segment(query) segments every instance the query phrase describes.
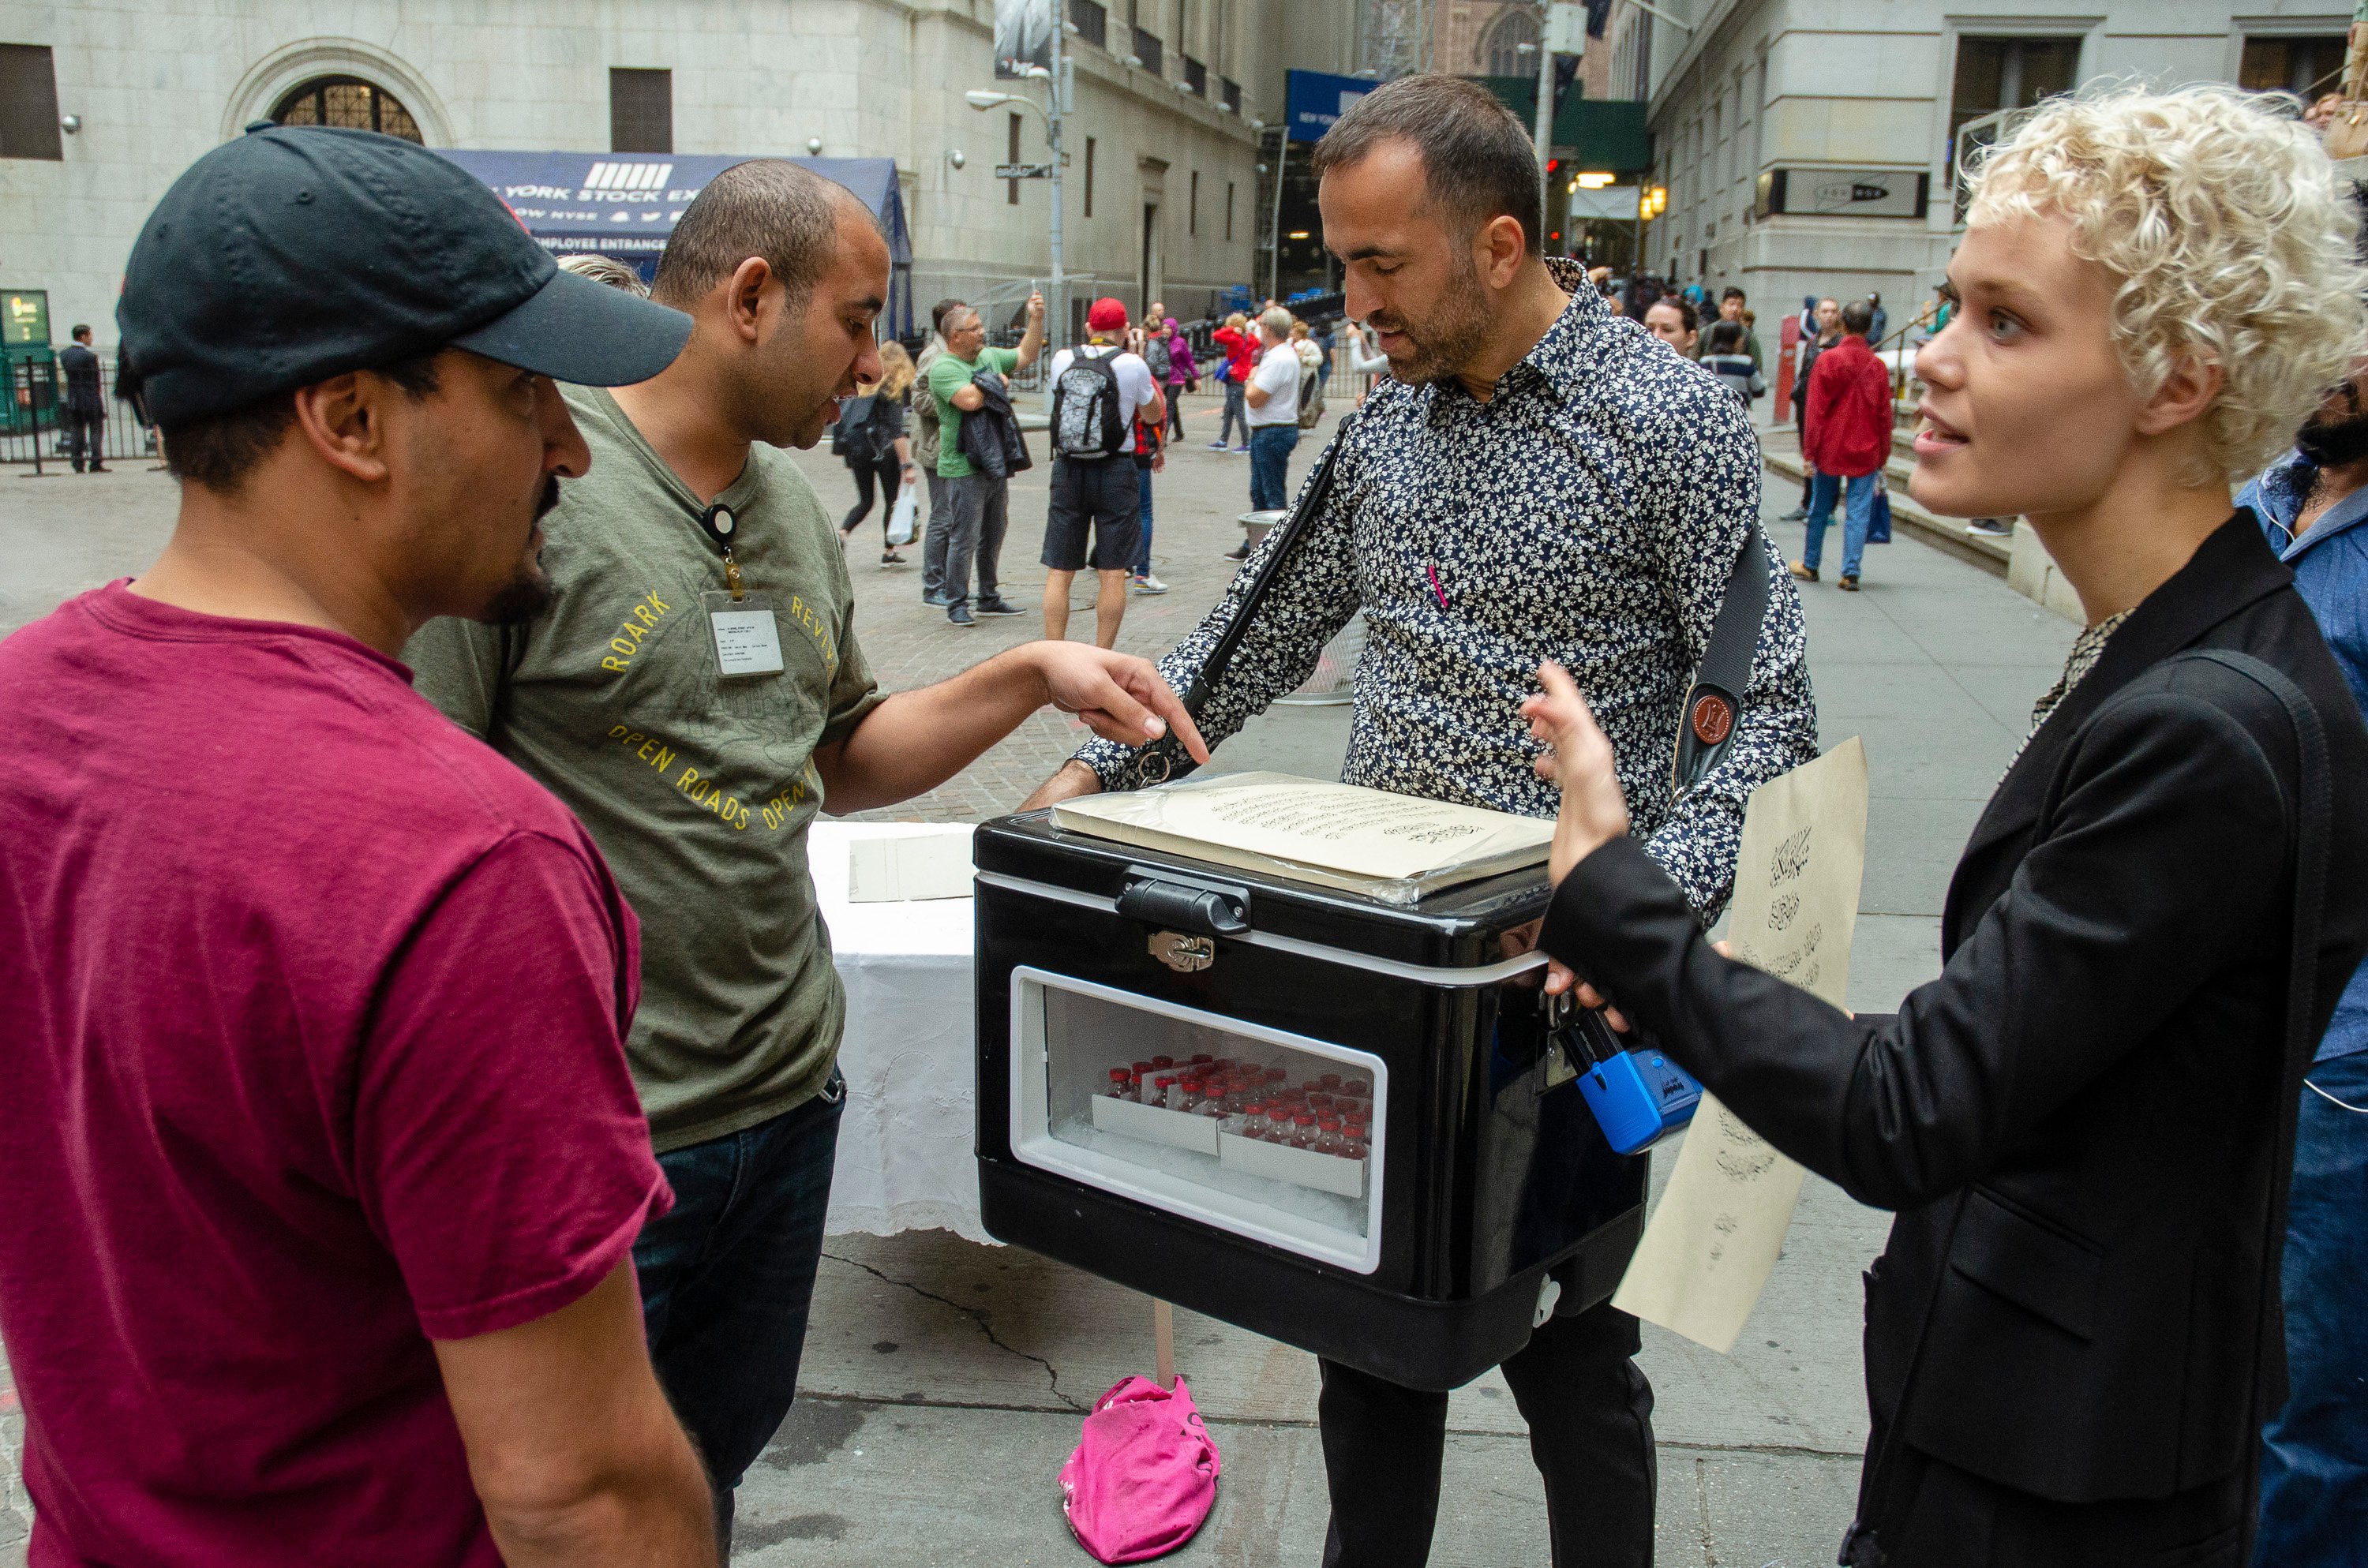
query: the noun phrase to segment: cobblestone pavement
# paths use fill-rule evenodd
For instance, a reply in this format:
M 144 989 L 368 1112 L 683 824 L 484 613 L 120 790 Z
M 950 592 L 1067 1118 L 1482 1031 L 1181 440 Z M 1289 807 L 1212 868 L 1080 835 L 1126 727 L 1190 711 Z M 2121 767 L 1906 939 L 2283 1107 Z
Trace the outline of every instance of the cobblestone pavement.
M 1001 592 L 1026 613 L 1011 619 L 984 619 L 967 631 L 950 625 L 943 612 L 920 603 L 919 545 L 904 550 L 912 564 L 885 570 L 877 564 L 882 509 L 876 506 L 847 551 L 858 597 L 857 636 L 883 686 L 894 690 L 945 678 L 998 651 L 1043 636 L 1040 604 L 1046 574 L 1041 560 L 1051 464 L 1042 432 L 1029 437 L 1038 465 L 1011 483 L 1009 528 L 1002 556 Z M 1166 469 L 1154 480 L 1154 573 L 1172 588 L 1166 596 L 1132 595 L 1117 647 L 1154 657 L 1177 643 L 1222 596 L 1235 568 L 1220 554 L 1242 541 L 1238 516 L 1249 509 L 1247 456 L 1207 449 L 1222 415 L 1218 399 L 1203 396 L 1186 399 L 1186 440 L 1171 449 Z M 1069 756 L 1088 733 L 1065 714 L 1041 712 L 946 786 L 897 806 L 860 814 L 858 820 L 980 821 L 1009 811 Z M 842 512 L 853 505 L 853 480 L 844 466 L 820 448 L 798 459 L 826 504 Z M 1070 636 L 1091 641 L 1099 583 L 1086 571 L 1073 584 Z M 1291 480 L 1295 486 L 1332 432 L 1337 417 L 1328 414 L 1293 454 Z

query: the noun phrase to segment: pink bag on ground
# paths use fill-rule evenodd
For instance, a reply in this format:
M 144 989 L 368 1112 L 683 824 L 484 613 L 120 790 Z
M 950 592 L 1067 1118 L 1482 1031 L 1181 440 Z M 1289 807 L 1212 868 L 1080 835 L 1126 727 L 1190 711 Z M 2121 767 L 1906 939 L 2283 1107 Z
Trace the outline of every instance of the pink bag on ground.
M 1082 1546 L 1103 1564 L 1134 1562 L 1164 1555 L 1188 1542 L 1212 1508 L 1220 1466 L 1219 1454 L 1180 1376 L 1171 1392 L 1141 1376 L 1129 1376 L 1107 1391 L 1083 1422 L 1081 1439 L 1059 1473 L 1068 1521 Z

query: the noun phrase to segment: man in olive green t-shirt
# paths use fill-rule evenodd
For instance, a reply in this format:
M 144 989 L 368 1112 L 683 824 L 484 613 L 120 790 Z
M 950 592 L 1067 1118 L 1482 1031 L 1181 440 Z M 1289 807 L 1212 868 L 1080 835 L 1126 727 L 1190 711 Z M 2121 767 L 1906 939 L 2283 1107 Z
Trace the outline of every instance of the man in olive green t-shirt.
M 890 252 L 870 213 L 843 188 L 785 162 L 739 164 L 710 182 L 683 215 L 661 260 L 653 297 L 694 317 L 689 344 L 668 369 L 639 386 L 565 394 L 596 462 L 543 521 L 552 602 L 519 633 L 439 619 L 404 650 L 423 692 L 560 797 L 592 833 L 640 921 L 642 998 L 626 1046 L 676 1206 L 643 1229 L 634 1254 L 653 1362 L 716 1483 L 719 1544 L 729 1551 L 733 1489 L 790 1407 L 820 1248 L 844 1085 L 833 1069 L 845 1005 L 806 867 L 805 831 L 815 815 L 885 805 L 941 783 L 1048 701 L 1081 716 L 1099 733 L 1141 744 L 1174 720 L 1197 746 L 1189 718 L 1148 663 L 1064 642 L 1017 647 L 938 686 L 888 696 L 878 691 L 855 635 L 851 587 L 830 518 L 783 447 L 811 448 L 858 381 L 881 378 L 871 325 L 886 294 Z
M 977 615 L 1015 616 L 1023 613 L 1000 597 L 997 586 L 1000 548 L 1008 527 L 1008 480 L 977 473 L 960 448 L 963 415 L 981 408 L 985 396 L 973 382 L 983 370 L 1008 377 L 1034 364 L 1042 346 L 1044 305 L 1041 293 L 1030 293 L 1022 339 L 1015 350 L 985 347 L 983 319 L 967 305 L 949 312 L 941 324 L 947 347 L 931 364 L 928 382 L 941 427 L 937 472 L 944 479 L 949 509 L 949 532 L 943 590 L 950 623 L 960 628 L 974 625 L 969 597 L 973 560 L 976 562 L 978 586 Z

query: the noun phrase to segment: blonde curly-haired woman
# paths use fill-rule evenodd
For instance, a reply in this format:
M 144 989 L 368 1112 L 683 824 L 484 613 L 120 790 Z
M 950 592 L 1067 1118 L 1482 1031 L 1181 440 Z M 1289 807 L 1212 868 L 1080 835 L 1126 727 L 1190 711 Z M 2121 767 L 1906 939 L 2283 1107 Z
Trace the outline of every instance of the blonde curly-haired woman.
M 1616 1006 L 1779 1149 L 1898 1218 L 1868 1281 L 1864 1353 L 1873 1430 L 1845 1562 L 1895 1568 L 2245 1568 L 2250 1558 L 2261 1420 L 2283 1397 L 2278 1268 L 2299 1075 L 2368 939 L 2368 733 L 2308 610 L 2230 486 L 2273 457 L 2367 344 L 2351 213 L 2328 159 L 2288 100 L 2200 89 L 2089 93 L 2046 105 L 1974 172 L 1967 231 L 1949 270 L 1952 317 L 1918 357 L 1926 396 L 1912 494 L 1942 516 L 2027 515 L 2080 600 L 2089 623 L 1958 862 L 1942 921 L 1943 971 L 1888 1017 L 1853 1017 L 1713 949 L 1682 898 L 1629 837 L 1607 746 L 1569 678 L 1550 665 L 1526 710 L 1565 790 L 1551 869 L 1559 887 L 1540 945 L 1584 983 L 1580 1001 Z

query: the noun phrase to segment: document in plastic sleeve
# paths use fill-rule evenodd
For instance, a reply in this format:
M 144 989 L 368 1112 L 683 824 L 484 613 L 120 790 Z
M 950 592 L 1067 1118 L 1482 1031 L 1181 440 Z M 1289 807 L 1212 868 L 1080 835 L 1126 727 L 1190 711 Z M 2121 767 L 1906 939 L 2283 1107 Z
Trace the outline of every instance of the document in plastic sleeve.
M 1668 1185 L 1611 1304 L 1725 1354 L 1731 1349 L 1774 1269 L 1798 1199 L 1804 1172 L 1705 1092 Z M 1864 863 L 1868 785 L 1862 744 L 1854 737 L 1757 790 L 1748 803 L 1738 858 L 1729 937 L 1734 955 L 1838 1006 L 1845 1006 L 1851 945 Z
M 771 601 L 768 596 L 749 594 L 735 599 L 727 594 L 710 593 L 703 596 L 717 654 L 720 676 L 726 678 L 781 673 L 784 667 L 777 620 Z

